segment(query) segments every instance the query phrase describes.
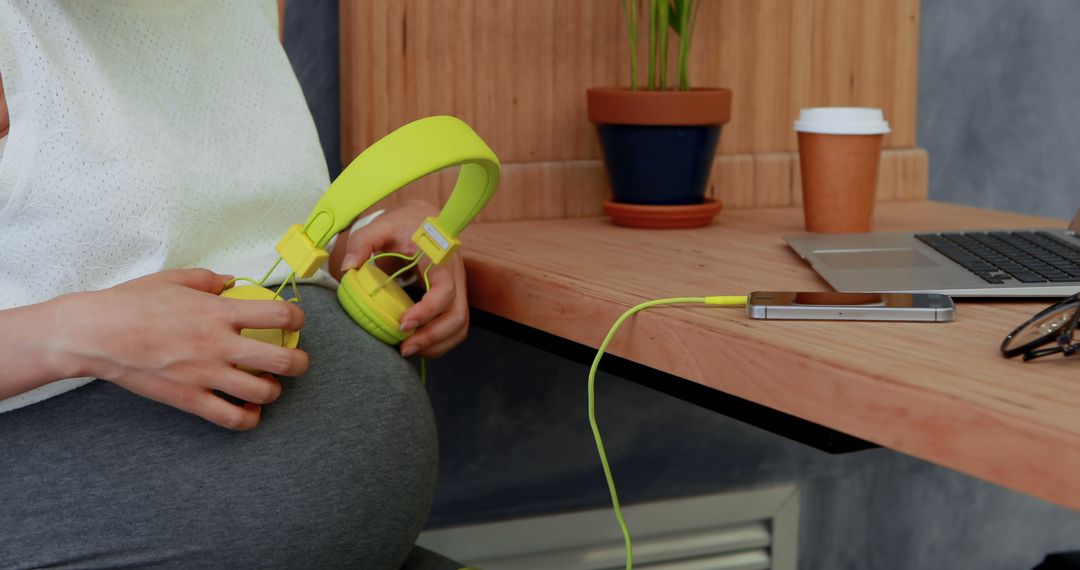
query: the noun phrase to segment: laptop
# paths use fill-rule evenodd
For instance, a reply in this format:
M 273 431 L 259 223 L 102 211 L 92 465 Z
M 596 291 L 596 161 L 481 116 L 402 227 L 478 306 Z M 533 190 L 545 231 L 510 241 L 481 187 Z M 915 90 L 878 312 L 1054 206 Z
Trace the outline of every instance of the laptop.
M 939 293 L 957 297 L 1064 297 L 1080 291 L 1080 210 L 1068 229 L 1016 229 L 969 231 L 940 231 L 913 233 L 803 234 L 784 236 L 785 241 L 835 289 L 844 292 L 878 292 Z

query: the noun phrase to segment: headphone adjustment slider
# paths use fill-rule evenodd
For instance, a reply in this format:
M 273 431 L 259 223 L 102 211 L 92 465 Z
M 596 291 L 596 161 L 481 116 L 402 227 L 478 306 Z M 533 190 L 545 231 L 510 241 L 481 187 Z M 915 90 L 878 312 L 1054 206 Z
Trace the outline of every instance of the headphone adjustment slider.
M 299 278 L 310 278 L 329 257 L 328 253 L 323 249 L 316 247 L 314 243 L 306 234 L 303 227 L 298 224 L 293 224 L 274 248 Z
M 411 238 L 436 266 L 452 255 L 460 245 L 460 241 L 443 230 L 438 224 L 436 219 L 428 216 Z

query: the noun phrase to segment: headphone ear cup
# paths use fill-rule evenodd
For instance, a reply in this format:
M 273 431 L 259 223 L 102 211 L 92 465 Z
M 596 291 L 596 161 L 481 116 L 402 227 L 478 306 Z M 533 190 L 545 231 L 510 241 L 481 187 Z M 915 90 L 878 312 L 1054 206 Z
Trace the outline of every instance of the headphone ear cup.
M 244 329 L 240 330 L 243 337 L 277 346 L 281 346 L 289 348 L 297 348 L 299 338 L 299 331 L 288 331 L 281 329 Z M 259 286 L 235 286 L 224 290 L 220 295 L 220 297 L 244 300 L 274 300 L 285 302 L 272 290 Z M 237 369 L 253 374 L 259 374 L 263 371 L 237 364 Z
M 351 291 L 352 286 L 342 283 L 337 290 L 339 302 L 345 311 L 360 327 L 379 340 L 390 345 L 397 345 L 404 339 L 404 335 L 398 331 L 396 335 L 387 324 L 380 321 L 377 316 L 373 315 L 362 301 L 357 301 Z
M 241 336 L 274 345 L 290 348 L 297 348 L 299 339 L 299 331 L 286 331 L 282 329 L 241 329 Z M 221 297 L 244 300 L 274 300 L 285 302 L 273 291 L 267 288 L 259 286 L 244 285 L 231 287 L 220 293 Z
M 387 276 L 370 261 L 357 270 L 350 270 L 343 277 L 337 291 L 339 302 L 347 314 L 362 328 L 380 341 L 390 345 L 398 345 L 411 334 L 400 331 L 400 317 L 413 303 L 396 283 L 385 283 Z M 383 283 L 382 287 L 375 287 Z

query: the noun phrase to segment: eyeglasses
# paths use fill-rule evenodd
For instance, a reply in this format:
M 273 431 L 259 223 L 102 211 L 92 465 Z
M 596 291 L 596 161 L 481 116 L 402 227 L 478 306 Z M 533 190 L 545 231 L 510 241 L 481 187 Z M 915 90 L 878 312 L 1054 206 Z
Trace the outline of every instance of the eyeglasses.
M 1005 357 L 1010 358 L 1022 354 L 1025 361 L 1061 352 L 1065 356 L 1071 356 L 1080 350 L 1080 343 L 1073 342 L 1073 336 L 1080 319 L 1080 292 L 1059 302 L 1040 312 L 1020 326 L 1007 336 L 1002 343 L 1001 350 Z M 1038 348 L 1052 342 L 1055 346 L 1044 348 Z

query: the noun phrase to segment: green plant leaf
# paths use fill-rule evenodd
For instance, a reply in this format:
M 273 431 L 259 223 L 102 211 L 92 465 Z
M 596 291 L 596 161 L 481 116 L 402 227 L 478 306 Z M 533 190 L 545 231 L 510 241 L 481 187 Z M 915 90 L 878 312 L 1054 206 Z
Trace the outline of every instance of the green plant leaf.
M 668 33 L 670 18 L 670 10 L 671 6 L 668 0 L 657 0 L 656 5 L 658 18 L 657 27 L 658 37 L 657 41 L 659 65 L 658 78 L 658 89 L 665 89 L 667 85 Z
M 637 73 L 637 16 L 639 7 L 638 0 L 620 0 L 622 4 L 624 15 L 627 20 L 628 41 L 630 52 L 630 90 L 637 90 L 638 86 Z
M 688 71 L 690 46 L 697 15 L 701 2 L 697 0 L 675 0 L 680 8 L 680 28 L 685 32 L 679 35 L 679 48 L 678 65 L 676 73 L 677 90 L 690 90 Z
M 681 10 L 685 7 L 683 2 L 680 0 L 671 0 L 670 9 L 670 28 L 677 34 L 681 36 L 682 34 L 682 23 Z
M 648 69 L 647 89 L 651 91 L 655 89 L 656 81 L 657 37 L 658 7 L 660 0 L 646 0 L 649 11 L 649 17 L 648 30 L 649 34 Z

